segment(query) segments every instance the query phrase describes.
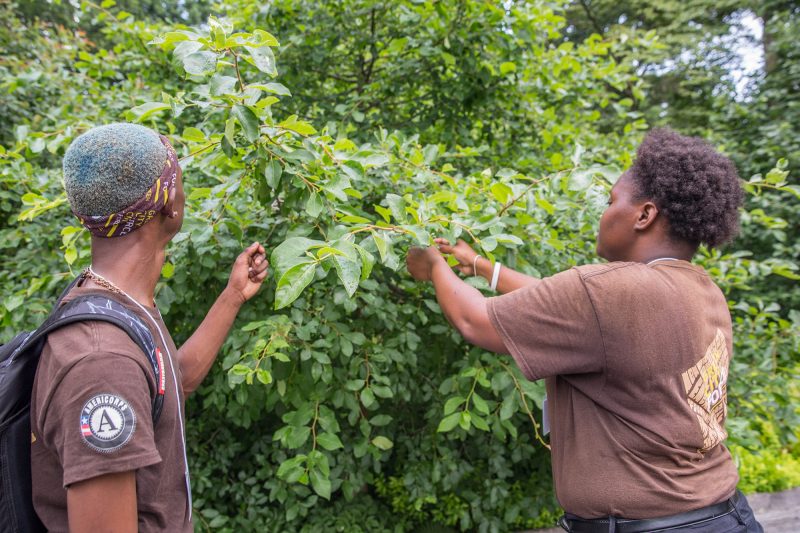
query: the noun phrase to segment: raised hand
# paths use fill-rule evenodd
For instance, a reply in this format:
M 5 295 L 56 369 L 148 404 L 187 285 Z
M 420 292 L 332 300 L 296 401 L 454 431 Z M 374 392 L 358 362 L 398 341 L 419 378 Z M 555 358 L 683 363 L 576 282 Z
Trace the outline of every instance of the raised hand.
M 435 246 L 424 248 L 414 247 L 409 249 L 406 259 L 407 268 L 409 273 L 418 281 L 430 281 L 433 267 L 436 261 L 443 261 L 443 257 Z
M 460 238 L 455 245 L 451 245 L 445 238 L 437 238 L 433 240 L 437 245 L 440 252 L 448 255 L 452 255 L 459 263 L 454 267 L 465 275 L 478 275 L 475 271 L 475 259 L 479 256 L 470 245 Z
M 264 247 L 256 241 L 243 251 L 234 262 L 228 284 L 228 288 L 236 292 L 242 299 L 242 304 L 253 297 L 258 291 L 267 275 L 269 263 L 266 258 Z

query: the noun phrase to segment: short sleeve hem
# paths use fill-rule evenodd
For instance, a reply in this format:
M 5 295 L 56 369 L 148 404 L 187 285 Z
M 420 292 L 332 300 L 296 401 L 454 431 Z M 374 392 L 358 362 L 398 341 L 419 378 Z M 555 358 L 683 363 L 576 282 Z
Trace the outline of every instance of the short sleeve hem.
M 64 470 L 63 485 L 65 489 L 72 484 L 84 481 L 108 474 L 112 474 L 133 471 L 160 463 L 163 460 L 157 450 L 151 450 L 153 451 L 132 457 L 126 457 L 119 461 L 115 461 L 111 460 L 100 463 L 95 462 L 90 465 L 74 465 Z
M 488 314 L 491 322 L 500 335 L 505 345 L 508 349 L 518 367 L 522 372 L 526 379 L 533 381 L 540 379 L 537 375 L 531 368 L 528 362 L 517 345 L 504 326 L 497 315 L 495 307 L 495 298 L 489 298 L 487 301 Z

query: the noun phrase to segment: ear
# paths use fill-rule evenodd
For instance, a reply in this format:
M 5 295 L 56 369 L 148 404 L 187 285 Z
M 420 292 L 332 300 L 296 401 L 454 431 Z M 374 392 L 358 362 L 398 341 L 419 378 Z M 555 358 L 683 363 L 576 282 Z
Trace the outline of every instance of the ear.
M 633 228 L 638 231 L 645 231 L 654 223 L 658 216 L 659 210 L 653 202 L 648 201 L 643 203 L 640 207 L 637 219 Z
M 169 218 L 175 218 L 177 215 L 177 210 L 175 209 L 176 197 L 176 193 L 177 187 L 174 186 L 170 189 L 168 199 L 164 206 L 162 208 L 160 212 Z

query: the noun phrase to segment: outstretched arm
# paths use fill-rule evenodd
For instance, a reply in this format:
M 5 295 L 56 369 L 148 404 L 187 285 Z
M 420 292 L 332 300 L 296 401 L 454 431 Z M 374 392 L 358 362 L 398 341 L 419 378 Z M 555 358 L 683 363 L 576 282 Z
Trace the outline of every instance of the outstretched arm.
M 451 245 L 446 239 L 438 238 L 434 240 L 441 252 L 455 257 L 458 263 L 455 267 L 465 275 L 481 276 L 491 282 L 495 265 L 487 259 L 481 256 L 463 240 L 459 239 L 456 245 Z M 496 289 L 499 293 L 504 294 L 538 282 L 537 278 L 523 274 L 503 265 L 500 269 L 498 281 Z
M 228 285 L 219 296 L 196 331 L 178 350 L 178 359 L 181 369 L 183 390 L 187 395 L 195 390 L 206 376 L 242 305 L 256 294 L 267 275 L 268 262 L 265 257 L 265 249 L 258 243 L 254 243 L 239 255 L 234 263 Z
M 412 276 L 419 281 L 433 281 L 438 302 L 446 318 L 468 342 L 490 351 L 505 354 L 509 353 L 503 341 L 490 321 L 485 297 L 476 289 L 466 283 L 456 275 L 436 248 L 412 248 L 407 255 L 407 267 Z

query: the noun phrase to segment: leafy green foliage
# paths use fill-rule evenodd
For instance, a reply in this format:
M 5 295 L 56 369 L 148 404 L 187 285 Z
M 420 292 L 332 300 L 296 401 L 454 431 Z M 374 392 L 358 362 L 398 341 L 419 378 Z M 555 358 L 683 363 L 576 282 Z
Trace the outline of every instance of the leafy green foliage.
M 562 3 L 532 2 L 501 9 L 484 2 L 433 3 L 352 1 L 341 3 L 279 1 L 270 5 L 230 0 L 202 27 L 143 22 L 115 7 L 85 5 L 79 20 L 92 21 L 98 40 L 64 28 L 44 34 L 4 8 L 1 109 L 9 111 L 0 135 L 0 248 L 2 252 L 0 329 L 5 337 L 40 320 L 65 280 L 89 262 L 88 236 L 68 213 L 60 182 L 60 158 L 71 139 L 96 124 L 131 119 L 169 134 L 181 157 L 187 193 L 187 218 L 169 249 L 156 299 L 178 344 L 190 334 L 227 280 L 228 267 L 242 247 L 257 239 L 269 249 L 272 275 L 260 294 L 244 308 L 209 377 L 189 403 L 187 428 L 198 528 L 267 531 L 336 529 L 346 531 L 405 531 L 434 523 L 462 530 L 494 531 L 548 525 L 558 512 L 552 493 L 548 453 L 538 429 L 544 387 L 525 381 L 510 360 L 467 346 L 447 324 L 429 288 L 412 282 L 401 270 L 406 249 L 440 236 L 472 240 L 485 256 L 539 277 L 594 260 L 594 233 L 610 185 L 629 163 L 637 131 L 647 127 L 639 111 L 645 88 L 630 64 L 614 57 L 653 46 L 652 36 L 564 38 L 565 12 Z M 743 464 L 752 464 L 752 451 L 766 447 L 777 458 L 798 437 L 797 389 L 773 387 L 797 374 L 800 313 L 773 305 L 754 289 L 797 276 L 787 217 L 774 212 L 775 204 L 797 205 L 786 164 L 747 182 L 752 204 L 743 214 L 744 234 L 760 239 L 754 250 L 703 251 L 698 258 L 725 290 L 736 322 L 730 430 Z

